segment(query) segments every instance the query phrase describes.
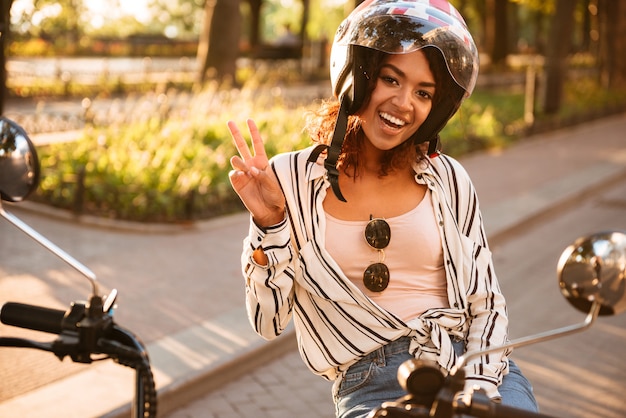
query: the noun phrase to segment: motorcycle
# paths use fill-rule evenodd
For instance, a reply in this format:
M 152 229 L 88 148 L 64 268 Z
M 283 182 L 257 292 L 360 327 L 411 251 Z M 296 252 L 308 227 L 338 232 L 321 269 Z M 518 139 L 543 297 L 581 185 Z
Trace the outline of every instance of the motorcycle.
M 132 417 L 156 417 L 157 405 L 156 387 L 146 347 L 136 335 L 115 323 L 113 317 L 116 306 L 117 292 L 114 288 L 108 295 L 101 295 L 97 278 L 92 271 L 12 214 L 4 209 L 1 201 L 20 202 L 27 198 L 37 187 L 40 175 L 40 168 L 35 146 L 23 129 L 13 121 L 0 116 L 0 216 L 72 267 L 88 280 L 91 286 L 91 294 L 87 301 L 73 301 L 67 311 L 14 302 L 6 302 L 0 309 L 0 320 L 3 324 L 58 335 L 53 342 L 40 342 L 22 338 L 0 337 L 0 347 L 30 348 L 51 352 L 61 360 L 68 356 L 73 362 L 89 364 L 95 361 L 111 359 L 117 363 L 135 369 L 135 394 L 132 409 Z
M 587 314 L 583 322 L 518 339 L 503 345 L 464 354 L 450 373 L 443 372 L 436 363 L 413 359 L 407 361 L 399 367 L 397 379 L 408 395 L 391 402 L 386 402 L 369 414 L 368 418 L 435 417 L 439 418 L 462 417 L 489 418 L 550 418 L 551 416 L 539 413 L 525 411 L 491 401 L 479 387 L 468 393 L 463 393 L 465 380 L 463 367 L 470 360 L 492 352 L 521 347 L 546 341 L 583 331 L 589 328 L 599 316 L 620 314 L 626 310 L 626 233 L 618 231 L 606 231 L 579 238 L 563 251 L 557 265 L 557 275 L 560 292 L 573 307 Z

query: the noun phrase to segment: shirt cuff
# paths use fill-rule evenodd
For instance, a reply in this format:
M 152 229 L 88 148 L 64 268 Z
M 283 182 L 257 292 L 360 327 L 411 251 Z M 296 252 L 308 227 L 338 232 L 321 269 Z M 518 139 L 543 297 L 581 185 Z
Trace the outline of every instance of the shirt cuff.
M 483 380 L 477 380 L 469 378 L 470 379 L 466 379 L 464 393 L 471 393 L 475 391 L 476 387 L 479 387 L 485 391 L 488 398 L 489 398 L 493 401 L 497 402 L 501 401 L 501 395 L 498 390 L 497 385 L 487 382 Z
M 268 264 L 262 266 L 257 264 L 250 255 L 249 262 L 257 267 L 268 269 L 286 261 L 291 261 L 292 255 L 289 244 L 291 238 L 291 234 L 286 215 L 282 221 L 274 225 L 267 227 L 261 227 L 257 225 L 251 216 L 248 237 L 250 247 L 253 249 L 261 248 L 268 258 Z

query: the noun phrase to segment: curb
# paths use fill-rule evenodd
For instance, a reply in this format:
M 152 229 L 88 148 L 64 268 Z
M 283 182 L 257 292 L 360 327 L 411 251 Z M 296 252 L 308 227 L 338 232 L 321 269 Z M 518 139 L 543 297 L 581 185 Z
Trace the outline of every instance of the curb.
M 596 182 L 588 184 L 587 187 L 579 189 L 575 192 L 555 201 L 550 205 L 530 214 L 503 228 L 492 232 L 487 232 L 489 243 L 492 248 L 531 228 L 544 222 L 549 219 L 581 202 L 601 193 L 606 190 L 621 182 L 626 181 L 626 170 L 614 170 L 614 172 L 608 174 L 604 177 L 600 177 Z
M 258 343 L 227 360 L 176 381 L 162 388 L 157 391 L 157 415 L 162 416 L 170 413 L 241 377 L 253 370 L 272 361 L 282 355 L 297 349 L 295 331 L 290 330 L 285 332 L 278 338 L 271 341 L 266 341 L 259 339 Z M 132 404 L 129 403 L 102 416 L 102 418 L 127 418 L 131 415 Z
M 201 222 L 177 223 L 168 224 L 164 223 L 144 223 L 105 218 L 89 215 L 79 215 L 75 214 L 70 211 L 49 206 L 44 204 L 31 201 L 25 201 L 17 203 L 2 202 L 2 204 L 13 209 L 25 211 L 58 220 L 69 222 L 74 222 L 93 227 L 114 230 L 144 233 L 175 233 L 182 230 L 187 230 L 196 229 Z M 211 220 L 205 221 L 210 222 Z

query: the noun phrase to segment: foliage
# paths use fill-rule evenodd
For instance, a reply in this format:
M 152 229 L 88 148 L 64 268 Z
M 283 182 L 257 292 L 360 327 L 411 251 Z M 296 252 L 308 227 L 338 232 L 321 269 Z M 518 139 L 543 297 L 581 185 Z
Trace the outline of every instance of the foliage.
M 271 97 L 255 97 L 255 92 L 245 90 L 220 90 L 214 86 L 193 97 L 186 109 L 172 118 L 167 111 L 144 113 L 144 117 L 127 124 L 120 122 L 111 125 L 86 129 L 79 141 L 40 148 L 42 180 L 35 199 L 61 208 L 108 217 L 141 221 L 176 222 L 219 215 L 240 208 L 238 199 L 231 190 L 228 179 L 229 159 L 236 151 L 225 124 L 227 119 L 239 120 L 242 114 L 253 114 L 266 138 L 273 138 L 267 151 L 274 153 L 287 151 L 304 146 L 309 142 L 301 132 L 303 108 L 289 109 Z M 168 99 L 162 94 L 153 98 L 162 108 Z
M 538 11 L 545 14 L 550 14 L 554 13 L 555 9 L 555 0 L 509 0 L 511 1 L 527 7 L 531 10 Z
M 12 22 L 15 32 L 20 33 L 28 33 L 32 36 L 49 40 L 51 39 L 73 37 L 77 40 L 86 22 L 82 19 L 85 14 L 85 6 L 83 0 L 32 0 L 29 5 L 27 2 L 21 2 L 19 11 L 19 15 L 16 15 L 17 8 L 14 2 L 11 12 Z
M 310 20 L 307 29 L 309 38 L 316 40 L 327 40 L 332 41 L 338 26 L 344 18 L 344 5 L 336 1 L 321 1 L 315 2 L 311 5 Z
M 443 152 L 456 157 L 479 150 L 501 148 L 506 147 L 521 133 L 524 97 L 521 93 L 515 93 L 508 91 L 474 91 L 472 96 L 464 102 L 459 110 L 453 117 L 442 131 L 441 136 L 443 143 Z
M 593 112 L 602 112 L 607 110 L 623 108 L 626 104 L 626 90 L 617 88 L 613 89 L 602 88 L 599 81 L 592 78 L 584 78 L 580 77 L 566 83 L 564 90 L 563 104 L 559 112 L 559 118 L 564 119 L 579 118 L 581 114 Z
M 196 37 L 201 30 L 203 10 L 205 1 L 201 0 L 178 0 L 174 1 L 170 0 L 151 0 L 149 3 L 149 13 L 153 17 L 147 26 L 151 26 L 170 37 L 181 37 L 183 38 Z
M 8 46 L 8 55 L 15 56 L 38 56 L 36 57 L 54 56 L 55 52 L 50 42 L 40 38 L 35 38 L 33 39 L 27 39 L 23 41 L 13 41 Z

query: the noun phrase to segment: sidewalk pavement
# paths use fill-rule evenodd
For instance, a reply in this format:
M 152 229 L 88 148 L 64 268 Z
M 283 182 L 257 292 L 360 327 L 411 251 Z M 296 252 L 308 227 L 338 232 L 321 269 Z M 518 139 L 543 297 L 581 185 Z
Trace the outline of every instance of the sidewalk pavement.
M 258 366 L 296 348 L 292 330 L 272 342 L 266 342 L 252 332 L 245 315 L 243 282 L 239 268 L 240 243 L 247 231 L 248 216 L 244 213 L 184 226 L 144 225 L 104 221 L 86 217 L 76 219 L 51 211 L 42 214 L 41 208 L 31 211 L 32 205 L 20 204 L 5 207 L 94 271 L 105 289 L 117 288 L 120 293 L 116 322 L 134 332 L 147 344 L 159 392 L 159 411 L 163 415 Z M 626 180 L 626 113 L 529 138 L 503 151 L 472 154 L 461 159 L 476 185 L 490 243 L 493 247 L 550 214 L 576 204 L 581 197 Z M 127 417 L 134 390 L 134 372 L 108 361 L 88 366 L 64 375 L 63 368 L 70 366 L 67 361 L 60 363 L 46 352 L 46 357 L 31 360 L 36 365 L 58 363 L 46 384 L 0 402 L 0 417 Z M 70 300 L 84 299 L 88 291 L 86 281 L 48 255 L 20 233 L 0 221 L 0 242 L 3 249 L 11 245 L 11 255 L 0 255 L 0 302 L 14 301 L 66 308 Z M 0 358 L 4 386 L 16 372 L 4 353 Z M 1 335 L 15 335 L 12 328 L 0 327 Z M 45 377 L 40 370 L 30 370 L 34 379 Z

